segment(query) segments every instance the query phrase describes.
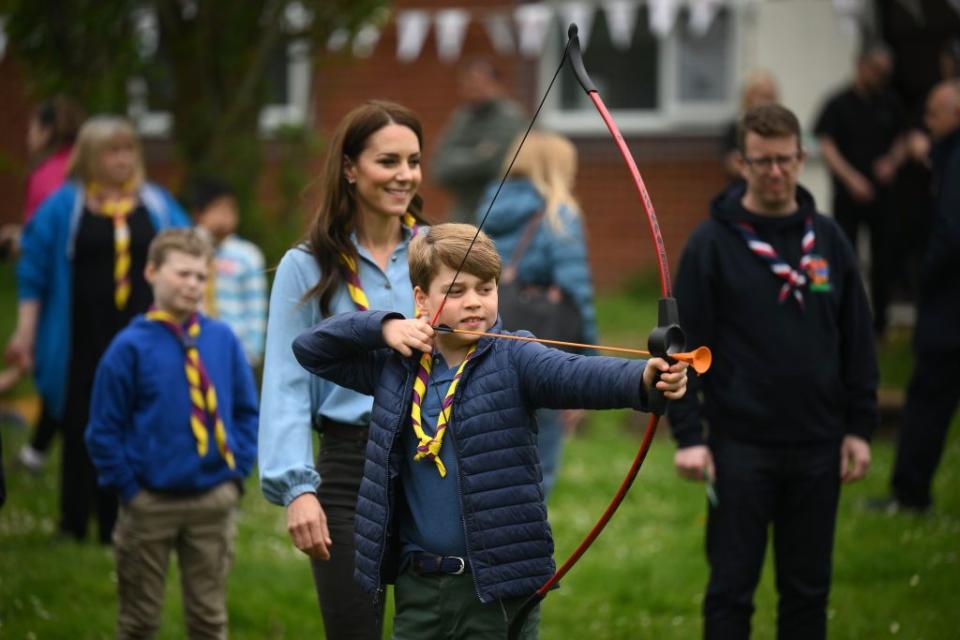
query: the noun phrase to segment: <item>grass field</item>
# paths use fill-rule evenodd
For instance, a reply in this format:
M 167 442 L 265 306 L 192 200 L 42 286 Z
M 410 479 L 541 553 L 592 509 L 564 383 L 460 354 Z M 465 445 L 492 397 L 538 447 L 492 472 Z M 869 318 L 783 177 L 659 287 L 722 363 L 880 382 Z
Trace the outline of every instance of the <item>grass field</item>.
M 562 584 L 543 604 L 541 636 L 544 640 L 578 639 L 697 638 L 700 632 L 699 605 L 706 577 L 703 543 L 705 501 L 703 487 L 676 479 L 672 467 L 673 444 L 663 432 L 655 443 L 635 485 L 609 527 Z M 953 599 L 960 590 L 960 431 L 955 423 L 937 481 L 937 510 L 931 517 L 889 516 L 866 511 L 864 498 L 884 494 L 893 453 L 889 434 L 881 435 L 874 448 L 875 463 L 866 481 L 844 489 L 837 534 L 834 583 L 829 612 L 831 639 L 901 638 L 935 640 L 960 638 L 960 608 Z M 14 454 L 29 434 L 10 422 L 1 424 L 9 498 L 0 512 L 0 639 L 111 638 L 115 615 L 115 577 L 110 549 L 55 540 L 57 473 L 53 464 L 40 476 L 30 476 L 13 463 Z M 231 575 L 229 599 L 232 638 L 323 638 L 323 633 L 307 562 L 290 544 L 284 529 L 282 510 L 266 503 L 252 481 L 242 506 L 235 567 Z M 567 448 L 560 480 L 549 508 L 560 560 L 566 557 L 592 525 L 629 466 L 640 439 L 641 421 L 629 412 L 595 412 Z M 599 310 L 604 338 L 616 344 L 640 344 L 652 320 L 653 304 L 635 293 L 602 298 Z M 758 592 L 755 638 L 774 638 L 775 601 L 769 564 Z M 902 335 L 884 348 L 881 358 L 886 384 L 902 385 L 910 368 Z M 175 571 L 171 571 L 161 638 L 183 638 L 182 614 Z M 9 267 L 0 268 L 0 302 L 5 311 L 12 300 Z M 9 333 L 9 313 L 0 319 L 3 340 Z

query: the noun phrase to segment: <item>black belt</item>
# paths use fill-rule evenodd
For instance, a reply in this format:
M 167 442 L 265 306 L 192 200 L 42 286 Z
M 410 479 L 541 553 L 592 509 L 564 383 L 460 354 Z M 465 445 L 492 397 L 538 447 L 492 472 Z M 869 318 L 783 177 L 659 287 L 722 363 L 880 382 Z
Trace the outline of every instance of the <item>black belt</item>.
M 412 559 L 412 568 L 414 573 L 418 575 L 437 574 L 459 575 L 470 572 L 470 568 L 466 558 L 455 556 L 444 556 L 423 552 L 413 554 Z

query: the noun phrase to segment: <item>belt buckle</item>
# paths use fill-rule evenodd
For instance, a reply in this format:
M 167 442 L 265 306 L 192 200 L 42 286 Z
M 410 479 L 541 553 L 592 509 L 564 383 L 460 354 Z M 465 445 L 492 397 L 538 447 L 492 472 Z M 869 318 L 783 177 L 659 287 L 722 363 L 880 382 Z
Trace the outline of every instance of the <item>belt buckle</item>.
M 447 556 L 460 562 L 459 568 L 455 571 L 451 572 L 451 575 L 460 575 L 464 574 L 466 566 L 465 559 L 461 557 L 457 556 Z

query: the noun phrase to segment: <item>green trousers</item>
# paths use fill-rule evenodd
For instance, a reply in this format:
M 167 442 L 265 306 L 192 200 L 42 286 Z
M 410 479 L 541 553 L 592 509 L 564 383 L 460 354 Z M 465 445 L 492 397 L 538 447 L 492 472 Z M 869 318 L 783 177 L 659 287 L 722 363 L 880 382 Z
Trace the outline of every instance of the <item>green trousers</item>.
M 418 576 L 409 570 L 398 578 L 394 592 L 396 610 L 393 629 L 393 640 L 505 640 L 509 621 L 524 602 L 524 597 L 486 603 L 479 602 L 472 574 L 455 575 L 435 574 Z M 539 605 L 537 605 L 526 620 L 520 637 L 524 640 L 538 640 Z

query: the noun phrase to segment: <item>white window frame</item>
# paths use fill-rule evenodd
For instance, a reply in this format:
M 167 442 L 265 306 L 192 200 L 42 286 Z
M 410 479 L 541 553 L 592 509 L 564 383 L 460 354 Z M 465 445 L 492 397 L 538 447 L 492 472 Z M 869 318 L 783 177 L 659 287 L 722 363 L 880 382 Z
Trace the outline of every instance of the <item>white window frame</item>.
M 667 36 L 659 38 L 658 75 L 659 108 L 649 110 L 610 109 L 623 135 L 646 134 L 698 135 L 715 133 L 728 123 L 737 106 L 739 80 L 738 53 L 742 44 L 741 13 L 734 4 L 724 4 L 730 12 L 730 40 L 727 50 L 727 67 L 730 72 L 729 86 L 725 100 L 709 103 L 680 102 L 678 72 L 680 43 L 679 34 L 683 17 L 678 14 L 677 23 Z M 575 111 L 564 111 L 559 108 L 559 91 L 556 85 L 544 106 L 542 119 L 546 126 L 571 136 L 592 136 L 606 131 L 606 127 L 592 106 Z M 559 62 L 561 52 L 555 45 L 559 26 L 554 23 L 538 67 L 539 89 L 542 97 Z M 577 82 L 571 72 L 566 68 L 560 72 L 566 75 L 565 82 Z
M 308 120 L 311 83 L 311 58 L 309 41 L 301 38 L 290 41 L 287 46 L 287 76 L 288 102 L 284 104 L 266 104 L 259 114 L 259 133 L 267 138 L 282 127 L 304 125 Z M 128 96 L 128 115 L 134 121 L 140 134 L 147 138 L 168 138 L 171 134 L 173 126 L 173 115 L 167 111 L 150 111 L 148 106 L 146 81 L 141 77 L 129 79 L 127 84 Z

